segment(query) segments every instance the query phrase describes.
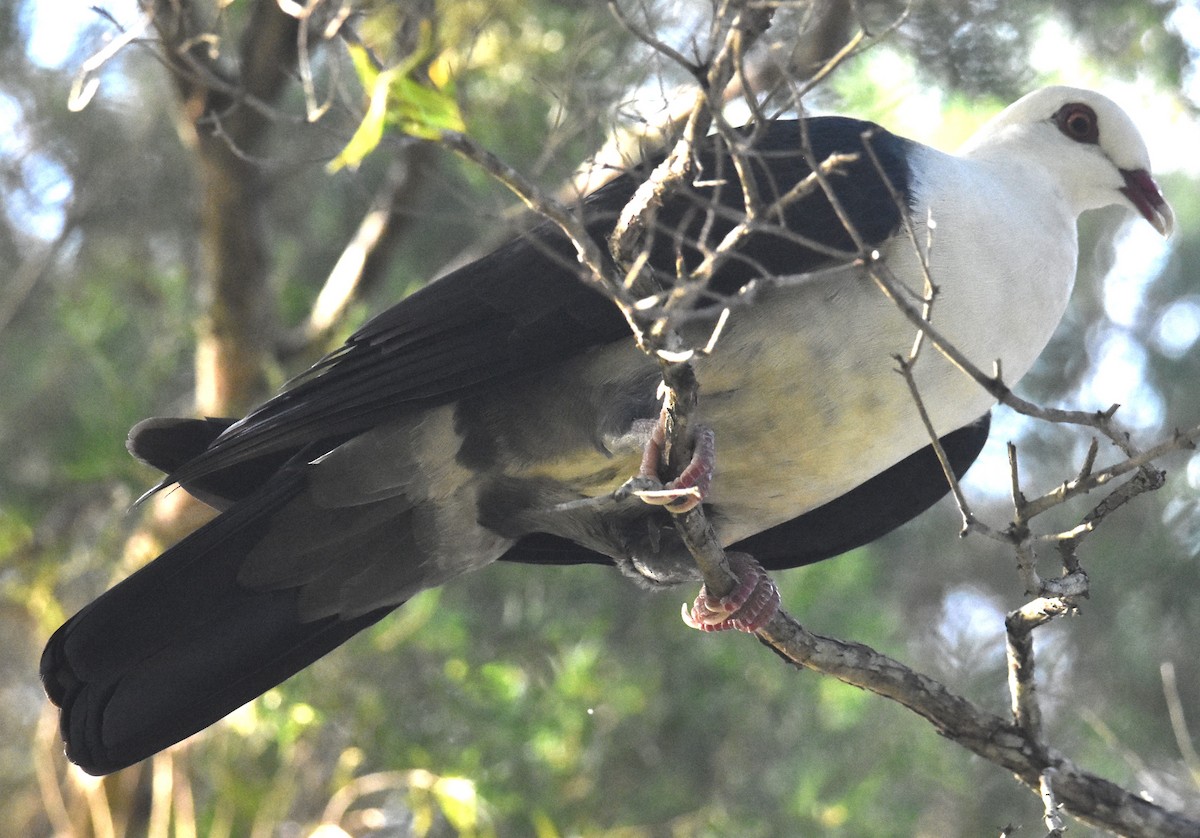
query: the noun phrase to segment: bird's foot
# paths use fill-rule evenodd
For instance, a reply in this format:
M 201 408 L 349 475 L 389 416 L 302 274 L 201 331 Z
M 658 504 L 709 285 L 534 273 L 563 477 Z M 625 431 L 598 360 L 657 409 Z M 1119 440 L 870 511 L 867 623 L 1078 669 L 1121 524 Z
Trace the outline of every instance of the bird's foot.
M 706 496 L 713 476 L 715 463 L 715 433 L 709 428 L 700 426 L 695 429 L 692 458 L 677 478 L 663 485 L 663 489 L 639 492 L 638 497 L 648 504 L 666 506 L 670 512 L 680 514 L 689 511 L 702 503 Z M 658 468 L 666 438 L 665 418 L 660 416 L 644 449 L 638 476 L 659 481 Z
M 690 612 L 683 606 L 682 614 L 684 622 L 693 628 L 708 632 L 736 629 L 752 634 L 765 626 L 779 609 L 780 595 L 776 585 L 760 564 L 747 554 L 732 552 L 727 554 L 730 569 L 739 581 L 732 593 L 722 597 L 712 597 L 703 586 Z

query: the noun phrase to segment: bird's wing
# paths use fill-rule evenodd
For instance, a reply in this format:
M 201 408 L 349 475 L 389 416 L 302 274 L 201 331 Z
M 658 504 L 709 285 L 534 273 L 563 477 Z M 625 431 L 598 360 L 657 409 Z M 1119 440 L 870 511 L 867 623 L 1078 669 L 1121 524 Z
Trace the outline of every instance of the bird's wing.
M 453 401 L 484 383 L 530 374 L 602 344 L 630 336 L 624 317 L 607 298 L 580 280 L 573 246 L 554 226 L 543 224 L 491 254 L 428 285 L 373 319 L 289 388 L 222 433 L 202 454 L 170 472 L 164 483 L 191 481 L 271 454 L 286 456 L 323 439 L 329 447 L 398 415 Z M 905 141 L 869 123 L 837 116 L 776 122 L 762 129 L 746 156 L 763 206 L 802 183 L 811 170 L 807 160 L 823 161 L 835 154 L 850 155 L 827 174 L 840 206 L 833 207 L 816 183 L 777 213 L 763 218 L 719 269 L 708 286 L 714 296 L 732 294 L 752 279 L 814 271 L 856 250 L 842 220 L 846 216 L 868 245 L 879 245 L 900 228 L 902 211 L 892 193 L 906 194 L 909 176 Z M 711 143 L 701 155 L 696 178 L 685 188 L 667 196 L 658 211 L 649 264 L 666 281 L 675 278 L 679 261 L 693 267 L 702 257 L 696 241 L 713 248 L 743 217 L 745 198 L 728 156 L 714 151 Z M 589 230 L 601 248 L 638 183 L 632 175 L 623 175 L 588 197 L 581 208 Z M 864 153 L 864 134 L 869 133 L 876 160 Z
M 224 420 L 150 421 L 138 427 L 129 446 L 136 455 L 169 469 L 170 478 L 201 489 L 227 511 L 83 609 L 55 634 L 42 657 L 42 676 L 49 696 L 62 708 L 61 725 L 71 758 L 93 773 L 106 773 L 138 760 L 204 727 L 304 666 L 388 612 L 413 591 L 470 568 L 444 557 L 490 562 L 510 545 L 462 513 L 462 537 L 487 541 L 461 549 L 443 537 L 456 528 L 419 496 L 391 495 L 347 509 L 321 503 L 311 482 L 325 472 L 307 465 L 351 437 L 389 421 L 399 434 L 421 411 L 456 401 L 484 384 L 527 375 L 630 334 L 614 305 L 579 281 L 568 241 L 546 226 L 431 285 L 374 319 L 300 381 L 237 424 Z M 716 294 L 732 293 L 749 279 L 810 271 L 831 261 L 829 249 L 853 249 L 836 210 L 815 190 L 781 212 L 789 234 L 755 231 L 723 267 L 710 289 Z M 735 225 L 743 204 L 739 183 L 719 156 L 703 156 L 697 181 L 660 207 L 651 264 L 672 277 L 677 255 L 690 265 L 701 258 L 692 241 L 715 243 Z M 830 173 L 844 210 L 869 244 L 881 242 L 899 227 L 901 213 L 873 162 L 861 157 Z M 808 173 L 799 123 L 778 122 L 760 137 L 750 164 L 764 201 L 789 190 Z M 813 156 L 861 150 L 865 123 L 829 118 L 808 123 Z M 584 212 L 594 235 L 602 241 L 636 184 L 624 177 L 587 200 Z M 903 194 L 908 175 L 900 140 L 876 143 L 892 184 Z

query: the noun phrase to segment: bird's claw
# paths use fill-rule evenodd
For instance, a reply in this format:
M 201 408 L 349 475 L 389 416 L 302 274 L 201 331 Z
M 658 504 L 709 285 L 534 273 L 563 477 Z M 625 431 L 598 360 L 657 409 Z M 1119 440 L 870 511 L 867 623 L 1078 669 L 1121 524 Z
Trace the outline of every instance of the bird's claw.
M 709 428 L 701 426 L 695 430 L 692 458 L 677 478 L 663 485 L 663 489 L 637 492 L 637 496 L 648 504 L 665 506 L 671 513 L 680 514 L 689 511 L 703 503 L 712 480 L 715 463 L 715 433 Z M 639 476 L 658 481 L 658 467 L 665 442 L 665 425 L 661 416 L 644 448 Z
M 780 597 L 777 587 L 761 565 L 750 556 L 742 553 L 728 553 L 727 557 L 731 570 L 738 579 L 738 585 L 731 593 L 723 597 L 712 597 L 703 586 L 689 613 L 686 604 L 682 607 L 682 616 L 685 623 L 694 629 L 709 632 L 733 629 L 753 633 L 765 626 L 779 609 Z
M 688 511 L 703 502 L 703 493 L 696 487 L 686 487 L 670 486 L 659 489 L 634 490 L 633 494 L 647 504 L 664 506 L 669 507 L 672 512 L 680 513 Z

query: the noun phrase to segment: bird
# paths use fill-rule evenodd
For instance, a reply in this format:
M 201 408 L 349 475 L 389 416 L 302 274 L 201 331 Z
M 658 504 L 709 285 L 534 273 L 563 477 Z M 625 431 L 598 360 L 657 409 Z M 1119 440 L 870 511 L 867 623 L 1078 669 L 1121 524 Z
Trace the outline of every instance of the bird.
M 720 262 L 679 328 L 684 340 L 700 345 L 722 325 L 713 349 L 692 359 L 700 395 L 691 417 L 700 478 L 666 507 L 620 492 L 629 475 L 641 474 L 662 428 L 661 365 L 639 348 L 624 313 L 581 276 L 574 244 L 548 221 L 425 286 L 368 321 L 344 343 L 244 418 L 153 418 L 132 428 L 128 450 L 165 474 L 156 489 L 177 485 L 217 510 L 219 515 L 81 609 L 51 636 L 41 659 L 41 682 L 58 709 L 67 758 L 96 776 L 132 765 L 204 729 L 389 614 L 414 594 L 501 560 L 529 565 L 603 563 L 652 588 L 700 580 L 671 520 L 681 504 L 700 502 L 721 544 L 743 558 L 734 568 L 744 600 L 771 596 L 767 572 L 818 562 L 874 540 L 923 512 L 948 492 L 948 482 L 896 363 L 918 331 L 863 269 L 867 253 L 921 301 L 926 266 L 934 288 L 929 321 L 975 365 L 988 371 L 997 360 L 1010 385 L 1030 369 L 1062 318 L 1076 277 L 1078 216 L 1089 210 L 1119 205 L 1169 236 L 1175 217 L 1152 176 L 1146 144 L 1128 114 L 1095 91 L 1055 85 L 1033 91 L 1001 111 L 952 154 L 900 137 L 871 122 L 842 116 L 782 118 L 707 137 L 697 148 L 690 177 L 663 196 L 643 243 L 651 293 L 693 269 L 744 219 L 747 185 L 771 208 Z M 955 475 L 965 474 L 986 441 L 994 398 L 938 352 L 926 348 L 912 366 L 913 379 Z M 622 210 L 656 161 L 651 159 L 590 194 L 574 210 L 602 249 Z M 743 602 L 710 598 L 691 612 L 699 626 L 756 630 L 769 613 L 742 614 Z

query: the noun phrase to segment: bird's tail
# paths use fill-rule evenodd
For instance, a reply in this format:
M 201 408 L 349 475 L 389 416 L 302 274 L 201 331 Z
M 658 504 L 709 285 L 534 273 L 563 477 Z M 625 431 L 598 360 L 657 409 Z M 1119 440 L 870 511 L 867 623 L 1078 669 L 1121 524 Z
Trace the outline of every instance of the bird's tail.
M 141 421 L 131 429 L 126 444 L 129 451 L 136 459 L 165 473 L 162 481 L 144 495 L 143 499 L 175 482 L 177 473 L 200 460 L 236 420 L 223 418 L 165 418 L 157 417 Z M 220 462 L 179 484 L 201 502 L 222 511 L 252 494 L 264 485 L 299 452 L 299 446 L 292 446 L 241 459 L 233 458 L 232 462 Z M 313 457 L 328 450 L 327 446 L 313 453 Z
M 61 708 L 60 726 L 68 757 L 90 774 L 105 774 L 126 767 L 201 730 L 303 668 L 396 608 L 396 603 L 348 617 L 334 615 L 304 620 L 298 605 L 299 589 L 254 590 L 239 582 L 239 572 L 248 554 L 264 535 L 268 520 L 306 488 L 302 472 L 270 483 L 182 541 L 84 608 L 52 635 L 41 660 L 41 678 L 51 700 Z

